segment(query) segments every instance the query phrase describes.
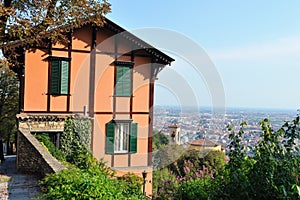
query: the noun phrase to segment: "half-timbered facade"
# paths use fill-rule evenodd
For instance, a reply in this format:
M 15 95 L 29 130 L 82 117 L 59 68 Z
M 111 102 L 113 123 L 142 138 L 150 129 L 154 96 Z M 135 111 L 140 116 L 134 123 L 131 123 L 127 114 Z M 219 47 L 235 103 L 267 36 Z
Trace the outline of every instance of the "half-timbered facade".
M 33 119 L 38 123 L 39 119 L 44 122 L 56 118 L 64 120 L 67 115 L 78 114 L 88 115 L 92 121 L 92 138 L 91 149 L 94 156 L 99 159 L 104 158 L 108 165 L 120 173 L 132 172 L 141 175 L 144 170 L 148 172 L 147 180 L 151 180 L 152 174 L 152 134 L 154 90 L 154 82 L 159 71 L 174 60 L 162 52 L 149 45 L 111 21 L 107 19 L 103 28 L 94 27 L 89 23 L 83 24 L 81 28 L 71 29 L 68 35 L 68 41 L 64 44 L 47 42 L 45 46 L 31 46 L 23 49 L 23 59 L 24 65 L 18 70 L 20 79 L 20 107 L 22 119 Z M 61 127 L 54 130 L 48 127 L 37 125 L 36 129 L 32 126 L 33 131 L 61 131 Z M 150 194 L 151 184 L 147 183 L 146 189 Z

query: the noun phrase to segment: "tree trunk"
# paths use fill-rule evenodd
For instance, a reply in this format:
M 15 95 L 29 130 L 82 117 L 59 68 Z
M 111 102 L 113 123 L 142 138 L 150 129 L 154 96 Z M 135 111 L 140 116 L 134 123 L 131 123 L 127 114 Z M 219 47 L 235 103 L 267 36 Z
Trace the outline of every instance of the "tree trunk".
M 2 163 L 4 160 L 3 147 L 2 137 L 0 140 L 0 159 Z

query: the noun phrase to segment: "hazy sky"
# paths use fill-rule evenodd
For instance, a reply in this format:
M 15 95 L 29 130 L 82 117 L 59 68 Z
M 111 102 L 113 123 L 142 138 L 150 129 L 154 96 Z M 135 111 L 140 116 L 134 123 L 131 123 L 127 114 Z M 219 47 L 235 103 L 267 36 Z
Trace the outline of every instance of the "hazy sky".
M 298 109 L 300 105 L 300 1 L 282 1 L 254 0 L 250 1 L 230 0 L 223 1 L 219 0 L 206 1 L 202 0 L 188 0 L 184 1 L 168 0 L 130 0 L 126 1 L 116 0 L 110 0 L 112 11 L 107 17 L 129 31 L 151 27 L 170 30 L 186 36 L 203 48 L 213 63 L 218 72 L 224 88 L 226 106 L 235 107 L 257 107 Z M 180 55 L 174 55 L 170 52 L 165 52 L 176 59 L 170 68 L 181 74 L 184 80 L 190 85 L 198 105 L 203 106 L 212 105 L 212 97 L 207 78 L 193 72 L 193 68 L 188 60 L 181 59 Z M 156 88 L 155 104 L 159 105 L 178 104 L 178 96 L 176 91 L 168 89 L 168 85 L 163 86 L 158 84 Z M 170 71 L 164 70 L 160 73 L 158 83 L 170 77 Z M 153 45 L 158 37 L 147 37 L 146 41 Z M 182 85 L 174 77 L 174 83 L 178 83 L 178 91 Z

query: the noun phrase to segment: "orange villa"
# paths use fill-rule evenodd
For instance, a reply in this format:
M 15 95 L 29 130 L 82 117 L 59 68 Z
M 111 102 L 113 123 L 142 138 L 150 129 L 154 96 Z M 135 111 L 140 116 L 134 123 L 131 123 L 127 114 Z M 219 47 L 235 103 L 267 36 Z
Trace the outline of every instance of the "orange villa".
M 15 44 L 16 49 L 22 50 L 21 59 L 23 63 L 17 71 L 20 78 L 20 108 L 19 123 L 26 122 L 32 132 L 51 132 L 59 142 L 59 134 L 63 129 L 63 121 L 66 117 L 74 114 L 87 115 L 92 121 L 91 149 L 94 157 L 103 158 L 112 169 L 116 170 L 119 174 L 131 172 L 141 176 L 143 171 L 147 171 L 146 193 L 151 194 L 152 187 L 151 183 L 152 175 L 152 135 L 154 88 L 154 83 L 158 74 L 166 65 L 170 65 L 174 59 L 148 44 L 111 21 L 106 19 L 103 27 L 94 27 L 88 22 L 76 29 L 71 27 L 66 44 L 53 44 L 49 41 L 45 46 L 27 46 L 23 44 Z M 51 126 L 51 121 L 62 122 L 56 126 Z

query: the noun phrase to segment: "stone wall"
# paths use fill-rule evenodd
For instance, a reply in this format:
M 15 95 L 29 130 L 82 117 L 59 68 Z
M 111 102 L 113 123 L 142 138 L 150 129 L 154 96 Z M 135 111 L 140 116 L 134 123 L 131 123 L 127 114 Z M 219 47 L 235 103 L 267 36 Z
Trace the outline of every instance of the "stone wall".
M 36 138 L 32 135 L 28 129 L 23 128 L 19 128 L 17 140 L 17 170 L 21 172 L 28 173 L 32 173 L 38 175 L 42 177 L 49 173 L 55 173 L 65 168 L 45 149 Z

